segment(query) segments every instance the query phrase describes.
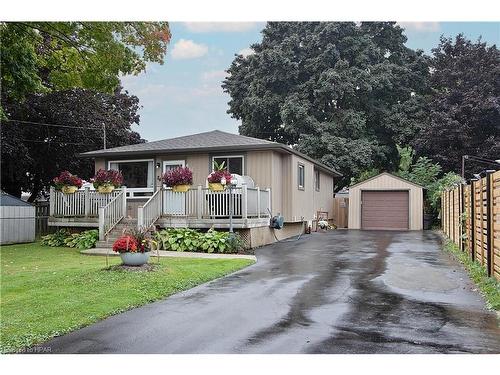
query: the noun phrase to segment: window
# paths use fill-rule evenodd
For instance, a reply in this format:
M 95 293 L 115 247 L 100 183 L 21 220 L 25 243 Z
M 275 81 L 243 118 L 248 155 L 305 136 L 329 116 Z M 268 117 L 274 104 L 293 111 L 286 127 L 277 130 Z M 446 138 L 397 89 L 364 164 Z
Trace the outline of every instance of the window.
M 154 184 L 154 175 L 153 160 L 132 160 L 130 161 L 115 161 L 109 162 L 109 168 L 121 171 L 124 179 L 123 185 L 131 189 L 149 189 L 153 190 Z
M 314 179 L 314 183 L 315 189 L 316 191 L 320 191 L 320 171 L 316 169 L 315 168 Z
M 303 190 L 304 190 L 305 184 L 305 167 L 304 165 L 299 163 L 298 166 L 298 174 L 297 172 L 298 180 L 298 189 Z
M 219 166 L 221 163 L 224 163 L 225 168 L 232 174 L 244 175 L 244 163 L 243 156 L 237 155 L 234 156 L 214 156 L 213 158 L 213 162 L 216 162 Z M 212 164 L 212 170 L 213 168 L 213 163 Z

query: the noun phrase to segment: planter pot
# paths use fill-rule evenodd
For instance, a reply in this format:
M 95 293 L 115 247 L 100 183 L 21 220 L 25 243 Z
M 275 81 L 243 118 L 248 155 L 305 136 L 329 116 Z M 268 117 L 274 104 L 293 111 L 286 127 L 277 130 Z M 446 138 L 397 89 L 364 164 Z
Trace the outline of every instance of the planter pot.
M 99 193 L 104 193 L 104 194 L 113 192 L 115 188 L 113 185 L 101 185 L 100 187 L 99 185 L 97 189 Z
M 424 212 L 423 219 L 423 228 L 424 230 L 428 230 L 431 229 L 433 219 L 433 215 L 431 214 L 425 214 Z
M 191 185 L 183 184 L 181 185 L 177 185 L 172 187 L 172 191 L 175 192 L 187 192 L 189 189 Z
M 78 187 L 76 186 L 64 185 L 61 189 L 61 191 L 65 194 L 74 194 L 78 189 Z
M 222 191 L 224 190 L 224 186 L 220 183 L 209 183 L 209 189 L 212 191 Z
M 129 252 L 125 252 L 127 253 L 120 253 L 120 256 L 123 264 L 129 266 L 140 266 L 147 263 L 151 254 L 148 252 L 141 253 L 139 252 L 135 253 Z

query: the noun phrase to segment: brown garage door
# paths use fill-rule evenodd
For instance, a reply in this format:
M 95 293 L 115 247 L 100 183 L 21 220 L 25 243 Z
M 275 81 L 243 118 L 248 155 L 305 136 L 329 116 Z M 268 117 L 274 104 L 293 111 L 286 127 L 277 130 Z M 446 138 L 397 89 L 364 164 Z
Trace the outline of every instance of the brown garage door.
M 361 198 L 361 225 L 362 229 L 393 230 L 407 230 L 409 227 L 409 195 L 408 191 L 362 191 Z

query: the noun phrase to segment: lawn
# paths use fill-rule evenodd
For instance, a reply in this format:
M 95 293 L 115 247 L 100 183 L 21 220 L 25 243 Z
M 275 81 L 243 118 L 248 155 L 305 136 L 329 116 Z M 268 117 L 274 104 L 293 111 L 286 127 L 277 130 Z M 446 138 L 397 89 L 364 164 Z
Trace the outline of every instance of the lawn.
M 2 352 L 13 352 L 23 348 L 38 344 L 51 338 L 90 324 L 106 317 L 159 299 L 208 281 L 229 274 L 254 262 L 246 259 L 206 259 L 184 258 L 161 258 L 160 264 L 154 272 L 133 272 L 105 270 L 105 258 L 98 256 L 86 256 L 73 249 L 44 247 L 37 243 L 0 247 L 1 267 L 0 334 Z M 120 257 L 109 257 L 110 265 L 120 264 Z M 150 262 L 154 263 L 158 260 L 152 258 Z

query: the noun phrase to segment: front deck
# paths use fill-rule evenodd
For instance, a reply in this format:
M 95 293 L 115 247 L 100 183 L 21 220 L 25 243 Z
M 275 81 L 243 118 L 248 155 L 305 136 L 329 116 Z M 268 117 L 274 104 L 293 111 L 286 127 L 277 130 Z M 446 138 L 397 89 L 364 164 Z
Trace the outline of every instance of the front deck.
M 154 225 L 162 227 L 179 227 L 228 229 L 230 225 L 230 212 L 232 212 L 232 223 L 234 228 L 254 228 L 268 225 L 271 208 L 271 189 L 249 188 L 244 186 L 218 192 L 199 186 L 184 192 L 174 192 L 169 188 L 162 188 L 158 190 L 141 206 L 137 210 L 137 227 L 150 227 Z M 94 190 L 88 188 L 80 190 L 73 194 L 65 194 L 52 188 L 50 196 L 50 209 L 49 226 L 62 227 L 75 227 L 98 228 L 102 240 L 122 219 L 126 218 L 128 194 L 126 188 L 118 189 L 108 194 L 101 194 Z

